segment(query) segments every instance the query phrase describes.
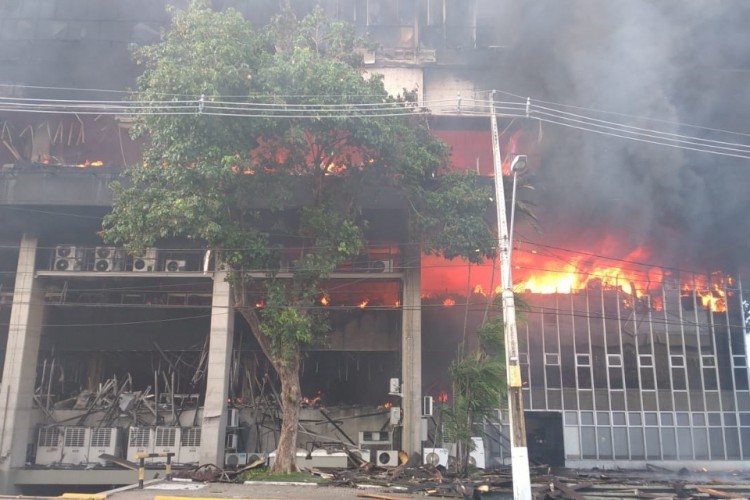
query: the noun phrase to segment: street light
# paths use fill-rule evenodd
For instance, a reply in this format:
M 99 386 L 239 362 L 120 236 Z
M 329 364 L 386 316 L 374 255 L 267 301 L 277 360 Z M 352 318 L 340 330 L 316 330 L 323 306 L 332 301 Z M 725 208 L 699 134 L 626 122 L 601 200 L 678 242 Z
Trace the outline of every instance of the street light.
M 515 190 L 517 173 L 524 168 L 528 160 L 525 155 L 515 156 L 511 163 L 511 170 L 514 176 L 511 217 L 511 230 L 509 231 L 506 213 L 505 198 L 502 177 L 502 158 L 500 152 L 499 137 L 494 104 L 495 91 L 492 90 L 490 107 L 491 113 L 491 127 L 493 147 L 493 158 L 496 198 L 502 290 L 503 313 L 509 409 L 512 476 L 514 499 L 531 500 L 531 488 L 522 393 L 522 381 L 519 360 L 517 329 L 514 296 L 512 288 L 510 259 L 512 240 L 512 228 L 515 205 Z

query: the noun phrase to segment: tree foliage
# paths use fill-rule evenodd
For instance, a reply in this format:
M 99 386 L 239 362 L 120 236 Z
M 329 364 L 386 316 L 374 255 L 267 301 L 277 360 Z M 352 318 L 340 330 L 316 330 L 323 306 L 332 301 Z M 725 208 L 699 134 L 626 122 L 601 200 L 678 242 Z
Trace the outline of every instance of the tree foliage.
M 299 391 L 299 365 L 305 347 L 320 340 L 327 330 L 326 314 L 315 302 L 323 291 L 321 283 L 339 264 L 367 251 L 367 223 L 360 205 L 364 189 L 375 187 L 400 189 L 411 228 L 411 238 L 428 252 L 478 261 L 495 253 L 495 238 L 484 218 L 492 203 L 492 192 L 472 174 L 448 173 L 448 148 L 430 134 L 423 111 L 386 92 L 381 76 L 364 76 L 357 48 L 364 44 L 349 25 L 326 18 L 319 8 L 300 21 L 286 9 L 264 29 L 254 29 L 236 10 L 212 11 L 204 1 L 193 0 L 185 11 L 174 10 L 171 27 L 163 32 L 161 43 L 133 48 L 134 57 L 144 68 L 133 100 L 184 106 L 184 114 L 153 113 L 136 117 L 132 133 L 147 139 L 142 162 L 127 169 L 125 182 L 113 184 L 115 199 L 112 213 L 105 218 L 102 234 L 108 242 L 125 244 L 134 253 L 169 238 L 184 238 L 216 251 L 228 272 L 237 307 L 282 381 L 283 421 L 275 470 L 294 471 Z M 300 249 L 292 278 L 280 277 L 274 270 L 283 249 L 278 237 Z M 259 309 L 244 291 L 251 289 L 265 293 L 265 306 Z M 259 280 L 257 270 L 269 271 Z

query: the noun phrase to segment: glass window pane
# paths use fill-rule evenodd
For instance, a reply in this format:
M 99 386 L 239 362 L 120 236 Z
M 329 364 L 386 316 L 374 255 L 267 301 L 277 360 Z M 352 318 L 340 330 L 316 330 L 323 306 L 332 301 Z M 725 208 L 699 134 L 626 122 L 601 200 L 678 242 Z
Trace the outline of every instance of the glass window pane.
M 567 411 L 569 412 L 565 412 L 565 424 L 568 425 L 577 425 L 578 423 L 578 416 L 577 412 L 573 412 Z
M 596 416 L 597 418 L 597 424 L 600 425 L 609 425 L 610 423 L 610 417 L 609 413 L 603 412 L 597 412 Z
M 663 453 L 663 457 L 665 460 L 678 458 L 677 457 L 676 440 L 674 428 L 665 428 L 661 428 L 662 439 Z
M 646 428 L 645 431 L 646 453 L 646 459 L 661 459 L 661 452 L 659 432 L 658 428 Z
M 678 458 L 683 459 L 692 459 L 693 454 L 692 443 L 692 433 L 690 428 L 677 428 L 677 436 L 679 447 L 679 453 Z
M 688 426 L 690 425 L 690 421 L 689 414 L 682 412 L 678 412 L 676 415 L 676 421 L 678 426 Z
M 644 415 L 645 421 L 645 425 L 648 426 L 657 426 L 658 424 L 658 417 L 656 413 L 650 412 L 646 412 Z
M 628 414 L 629 424 L 632 426 L 638 426 L 642 425 L 642 418 L 640 413 L 636 413 L 632 412 Z
M 599 451 L 599 459 L 612 459 L 613 457 L 612 440 L 609 426 L 604 428 L 597 428 L 597 432 Z
M 596 434 L 596 429 L 593 427 L 581 427 L 581 437 L 582 455 L 584 459 L 593 459 L 597 458 L 596 453 L 596 445 L 597 441 Z
M 614 451 L 614 455 L 616 459 L 628 459 L 628 433 L 626 428 L 622 427 L 617 427 L 612 430 L 613 435 Z
M 709 428 L 709 443 L 711 455 L 711 460 L 722 460 L 725 458 L 724 453 L 724 440 L 723 433 L 721 428 Z
M 725 430 L 725 437 L 727 458 L 731 460 L 732 459 L 740 459 L 741 457 L 739 437 L 738 429 L 735 427 L 726 427 Z
M 645 449 L 643 439 L 643 429 L 635 427 L 628 428 L 630 449 L 631 457 L 636 460 L 645 458 Z
M 588 412 L 584 411 L 586 412 L 581 412 L 581 424 L 584 425 L 594 425 L 594 417 L 593 412 Z
M 693 428 L 693 439 L 695 455 L 695 459 L 709 459 L 709 450 L 708 443 L 707 432 L 705 428 Z

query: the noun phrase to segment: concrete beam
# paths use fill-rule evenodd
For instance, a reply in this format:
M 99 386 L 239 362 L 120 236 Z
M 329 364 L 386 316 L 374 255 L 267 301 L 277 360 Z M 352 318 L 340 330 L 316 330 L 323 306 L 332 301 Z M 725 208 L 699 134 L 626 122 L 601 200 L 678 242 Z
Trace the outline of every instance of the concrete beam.
M 421 425 L 422 369 L 421 330 L 421 254 L 418 248 L 410 248 L 404 253 L 405 261 L 402 308 L 402 368 L 403 416 L 402 449 L 410 455 L 416 452 L 421 454 Z
M 227 420 L 227 405 L 229 368 L 233 344 L 234 330 L 234 303 L 230 284 L 226 280 L 226 271 L 214 272 L 214 280 L 207 373 L 207 384 L 202 422 L 200 464 L 213 464 L 223 466 Z
M 29 424 L 32 420 L 33 393 L 36 376 L 37 359 L 44 312 L 43 290 L 34 274 L 37 243 L 37 237 L 23 234 L 20 247 L 2 380 L 0 390 L 0 491 L 9 492 L 13 490 L 10 477 L 10 469 L 25 465 L 27 443 L 31 441 L 29 437 Z

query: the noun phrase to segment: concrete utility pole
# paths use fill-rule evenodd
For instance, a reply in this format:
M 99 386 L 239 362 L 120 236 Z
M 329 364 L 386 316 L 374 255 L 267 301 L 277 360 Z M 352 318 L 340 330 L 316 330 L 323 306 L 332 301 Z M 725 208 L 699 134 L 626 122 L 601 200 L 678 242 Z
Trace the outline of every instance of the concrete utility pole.
M 510 246 L 511 236 L 508 229 L 502 171 L 502 159 L 500 151 L 499 136 L 494 103 L 495 91 L 491 91 L 491 127 L 493 147 L 493 157 L 496 197 L 501 278 L 502 284 L 503 317 L 508 391 L 512 476 L 514 499 L 531 500 L 530 472 L 528 459 L 522 391 L 522 384 L 519 360 L 516 318 L 514 296 L 512 288 L 510 257 Z

